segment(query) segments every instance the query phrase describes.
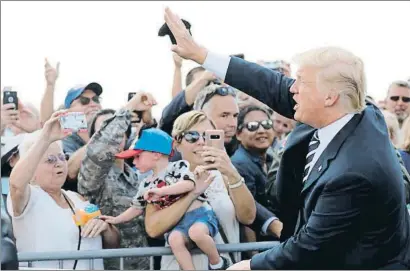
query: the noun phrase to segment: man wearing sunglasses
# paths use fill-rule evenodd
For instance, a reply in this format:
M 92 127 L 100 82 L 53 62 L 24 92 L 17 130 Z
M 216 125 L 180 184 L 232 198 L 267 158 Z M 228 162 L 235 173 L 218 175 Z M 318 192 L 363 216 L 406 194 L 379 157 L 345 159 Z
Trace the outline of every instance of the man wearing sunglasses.
M 64 108 L 71 112 L 83 112 L 86 117 L 87 123 L 89 123 L 95 114 L 102 108 L 100 102 L 100 96 L 103 91 L 102 86 L 95 81 L 84 86 L 76 86 L 72 88 L 67 92 L 64 103 Z M 74 170 L 69 168 L 77 167 L 82 159 L 83 155 L 75 155 L 80 149 L 86 145 L 89 140 L 88 133 L 74 133 L 62 140 L 64 153 L 66 154 L 69 159 L 68 163 L 69 171 L 78 172 L 78 169 Z M 77 191 L 77 178 L 69 175 L 68 176 L 68 181 L 64 184 L 63 188 L 68 190 Z
M 388 111 L 396 115 L 398 119 L 400 126 L 401 127 L 405 119 L 409 116 L 410 110 L 410 84 L 405 81 L 395 81 L 390 85 L 385 102 L 385 106 Z

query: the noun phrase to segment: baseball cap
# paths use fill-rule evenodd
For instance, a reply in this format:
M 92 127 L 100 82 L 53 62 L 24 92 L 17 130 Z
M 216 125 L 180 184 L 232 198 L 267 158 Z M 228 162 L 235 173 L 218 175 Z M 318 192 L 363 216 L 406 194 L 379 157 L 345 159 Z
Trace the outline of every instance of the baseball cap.
M 173 154 L 173 139 L 168 134 L 161 130 L 156 128 L 152 128 L 143 130 L 141 135 L 135 143 L 131 145 L 131 148 L 116 155 L 116 157 L 122 159 L 126 159 L 131 158 L 139 154 L 144 151 L 154 152 L 159 153 L 170 156 L 174 155 Z
M 95 82 L 93 82 L 86 85 L 82 85 L 76 86 L 68 90 L 64 103 L 65 108 L 68 109 L 73 101 L 79 97 L 84 91 L 88 89 L 93 91 L 98 96 L 102 94 L 103 90 L 101 85 Z

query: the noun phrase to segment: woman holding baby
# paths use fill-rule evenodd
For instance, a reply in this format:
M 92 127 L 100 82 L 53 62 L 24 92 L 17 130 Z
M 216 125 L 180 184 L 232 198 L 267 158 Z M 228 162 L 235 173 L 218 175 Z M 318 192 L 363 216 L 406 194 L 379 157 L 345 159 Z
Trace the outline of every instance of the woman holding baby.
M 150 203 L 146 208 L 145 219 L 146 230 L 149 236 L 156 238 L 161 236 L 173 229 L 184 216 L 194 201 L 204 193 L 220 224 L 220 232 L 214 237 L 216 244 L 227 243 L 239 243 L 239 222 L 243 224 L 251 224 L 256 214 L 256 208 L 252 195 L 244 184 L 243 179 L 232 165 L 226 152 L 210 147 L 205 146 L 205 131 L 215 129 L 215 125 L 200 111 L 191 111 L 182 115 L 175 121 L 172 135 L 176 143 L 176 148 L 182 154 L 182 159 L 188 161 L 192 172 L 199 166 L 206 170 L 211 170 L 215 177 L 212 182 L 197 182 L 194 190 L 190 192 L 184 197 L 165 209 L 159 209 Z M 161 269 L 166 270 L 175 270 L 180 268 L 174 256 L 162 256 Z M 194 254 L 192 258 L 195 268 L 201 270 L 208 270 L 208 258 L 202 254 Z M 239 260 L 239 252 L 230 254 L 222 254 L 223 257 L 235 262 Z

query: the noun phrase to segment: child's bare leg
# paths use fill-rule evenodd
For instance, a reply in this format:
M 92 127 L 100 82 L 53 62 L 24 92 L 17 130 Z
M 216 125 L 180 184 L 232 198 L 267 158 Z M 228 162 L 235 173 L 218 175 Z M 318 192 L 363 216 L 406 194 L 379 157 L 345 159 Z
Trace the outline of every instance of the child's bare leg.
M 210 264 L 213 265 L 220 263 L 221 259 L 218 251 L 217 250 L 216 245 L 213 239 L 210 235 L 208 227 L 203 223 L 199 222 L 194 224 L 190 227 L 190 228 L 188 233 L 191 240 L 196 243 L 196 244 L 208 257 Z
M 186 246 L 188 242 L 188 241 L 184 235 L 179 231 L 175 230 L 170 233 L 170 234 L 168 238 L 168 242 L 175 257 L 182 270 L 195 270 L 195 268 L 193 262 L 192 257 Z

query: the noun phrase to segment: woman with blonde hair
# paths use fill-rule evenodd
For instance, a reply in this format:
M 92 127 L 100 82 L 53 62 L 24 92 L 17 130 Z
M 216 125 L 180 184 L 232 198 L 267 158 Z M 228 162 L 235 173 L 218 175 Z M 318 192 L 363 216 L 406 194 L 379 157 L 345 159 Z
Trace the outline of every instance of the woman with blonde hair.
M 220 233 L 214 237 L 215 243 L 239 243 L 239 222 L 244 223 L 249 215 L 254 217 L 256 213 L 255 203 L 252 195 L 245 184 L 242 178 L 231 163 L 229 158 L 225 151 L 210 147 L 205 147 L 205 131 L 215 129 L 214 125 L 206 116 L 203 112 L 197 111 L 191 111 L 178 117 L 174 124 L 172 134 L 176 142 L 176 149 L 181 153 L 182 159 L 188 161 L 190 165 L 190 170 L 194 171 L 197 166 L 204 166 L 208 170 L 213 170 L 216 176 L 214 180 L 210 183 L 204 183 L 196 182 L 195 190 L 190 193 L 171 206 L 161 210 L 159 210 L 149 204 L 146 210 L 145 222 L 147 233 L 152 237 L 158 237 L 173 228 L 184 215 L 193 200 L 203 193 L 207 196 L 210 205 L 213 209 L 221 226 Z M 178 264 L 174 256 L 162 256 L 161 270 L 175 270 L 179 269 Z M 196 269 L 201 270 L 205 270 L 209 269 L 208 260 L 205 255 L 197 254 L 192 257 Z M 231 262 L 235 262 L 239 260 L 239 253 L 233 253 L 229 254 L 221 254 Z

